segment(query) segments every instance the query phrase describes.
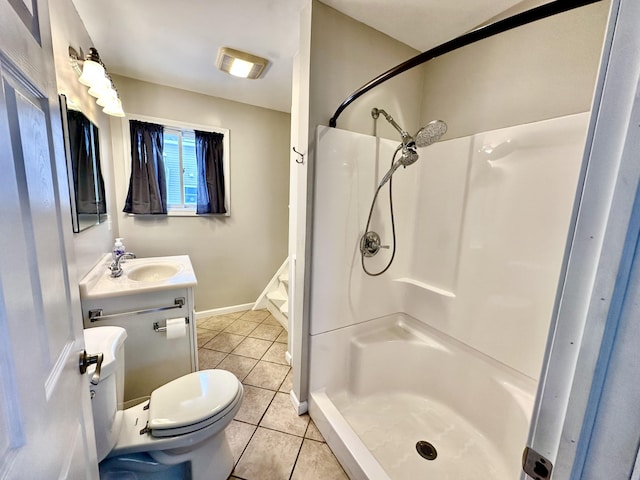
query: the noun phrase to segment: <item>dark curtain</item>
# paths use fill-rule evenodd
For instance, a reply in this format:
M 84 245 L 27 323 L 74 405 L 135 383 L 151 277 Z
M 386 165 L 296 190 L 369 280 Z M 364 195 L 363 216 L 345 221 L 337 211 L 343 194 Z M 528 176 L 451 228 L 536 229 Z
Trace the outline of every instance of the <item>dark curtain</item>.
M 89 214 L 106 213 L 106 206 L 104 192 L 104 183 L 99 169 L 98 132 L 96 127 L 80 112 L 73 110 L 68 110 L 67 114 L 69 133 L 69 138 L 76 205 L 77 214 Z
M 134 120 L 130 120 L 131 152 L 132 163 L 131 168 L 131 174 L 127 198 L 123 211 L 127 213 L 142 214 L 167 214 L 167 207 L 166 182 L 163 157 L 163 126 Z
M 195 131 L 197 165 L 198 171 L 197 198 L 196 214 L 221 214 L 226 213 L 225 204 L 225 193 L 223 163 L 223 141 L 224 135 L 220 133 Z

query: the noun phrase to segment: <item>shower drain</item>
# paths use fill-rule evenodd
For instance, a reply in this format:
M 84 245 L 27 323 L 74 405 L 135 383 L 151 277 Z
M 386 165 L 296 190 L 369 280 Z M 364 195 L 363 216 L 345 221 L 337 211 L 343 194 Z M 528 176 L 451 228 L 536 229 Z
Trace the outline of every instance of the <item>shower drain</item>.
M 416 449 L 420 456 L 428 460 L 434 460 L 437 456 L 437 451 L 435 447 L 430 443 L 426 441 L 418 441 L 416 444 Z

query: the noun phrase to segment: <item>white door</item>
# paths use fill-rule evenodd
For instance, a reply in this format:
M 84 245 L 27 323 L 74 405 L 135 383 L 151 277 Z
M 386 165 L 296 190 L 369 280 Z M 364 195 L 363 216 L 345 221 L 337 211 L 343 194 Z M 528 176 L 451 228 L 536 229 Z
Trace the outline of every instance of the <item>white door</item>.
M 539 464 L 536 478 L 595 480 L 640 479 L 640 461 L 637 457 L 640 443 L 640 410 L 637 405 L 640 392 L 640 327 L 640 195 L 640 29 L 640 3 L 636 0 L 613 0 L 609 28 L 606 37 L 585 156 L 587 160 L 571 248 L 567 259 L 564 278 L 550 335 L 529 438 L 529 446 L 554 465 L 553 472 Z
M 32 0 L 0 0 L 0 479 L 16 479 L 97 478 L 97 464 L 87 379 L 79 374 L 79 355 L 84 346 L 77 287 L 69 281 L 69 265 L 73 265 L 71 224 L 59 112 L 55 83 L 47 1 Z

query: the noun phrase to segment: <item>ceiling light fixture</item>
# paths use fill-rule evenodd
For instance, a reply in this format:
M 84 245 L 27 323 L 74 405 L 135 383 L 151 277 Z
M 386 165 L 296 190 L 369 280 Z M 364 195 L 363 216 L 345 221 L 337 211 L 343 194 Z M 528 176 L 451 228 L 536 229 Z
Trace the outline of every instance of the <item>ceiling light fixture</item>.
M 269 63 L 267 59 L 227 47 L 220 47 L 216 63 L 218 68 L 222 71 L 241 78 L 255 79 L 259 78 Z
M 96 98 L 97 103 L 103 108 L 103 112 L 109 115 L 121 117 L 125 116 L 119 96 L 114 84 L 105 67 L 96 49 L 92 47 L 89 50 L 89 54 L 82 60 L 81 56 L 71 45 L 68 50 L 71 64 L 73 69 L 79 77 L 78 81 L 89 88 L 88 93 Z

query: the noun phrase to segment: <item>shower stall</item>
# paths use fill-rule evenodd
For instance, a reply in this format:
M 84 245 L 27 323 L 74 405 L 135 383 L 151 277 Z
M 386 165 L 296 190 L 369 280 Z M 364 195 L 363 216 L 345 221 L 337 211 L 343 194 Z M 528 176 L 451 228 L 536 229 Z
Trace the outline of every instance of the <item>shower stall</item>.
M 566 254 L 579 219 L 576 194 L 585 191 L 587 158 L 593 134 L 609 124 L 596 121 L 606 68 L 598 72 L 600 53 L 611 46 L 612 33 L 605 31 L 610 5 L 605 1 L 566 14 L 567 10 L 593 1 L 554 1 L 521 15 L 496 22 L 412 58 L 364 85 L 340 105 L 326 128 L 327 103 L 334 103 L 342 76 L 354 71 L 354 55 L 372 71 L 380 56 L 402 48 L 315 2 L 305 21 L 310 69 L 300 69 L 301 84 L 308 86 L 296 114 L 302 119 L 292 131 L 293 144 L 306 155 L 292 167 L 299 203 L 296 208 L 292 261 L 292 350 L 294 377 L 292 402 L 302 413 L 306 408 L 352 480 L 522 478 L 522 451 L 528 444 L 556 460 L 553 443 L 567 423 L 555 414 L 546 416 L 543 435 L 534 434 L 531 426 L 539 425 L 540 387 L 548 385 L 549 371 L 541 372 L 551 353 L 544 350 L 559 318 L 557 298 L 572 264 Z M 556 411 L 562 411 L 572 383 L 570 366 L 563 375 L 551 374 Z M 485 33 L 494 35 L 527 23 L 532 15 L 547 19 L 468 48 Z M 566 357 L 575 363 L 578 324 L 566 343 L 572 346 Z M 583 307 L 587 292 L 562 300 Z M 418 62 L 447 53 L 452 53 L 417 70 Z M 358 102 L 337 125 L 337 117 L 357 98 Z M 421 130 L 436 142 L 419 142 Z M 380 84 L 404 71 L 405 76 Z
M 384 275 L 370 276 L 362 269 L 362 261 L 372 272 L 386 268 L 393 249 L 380 249 L 375 256 L 361 258 L 361 240 L 372 200 L 387 172 L 399 142 L 322 126 L 317 129 L 311 284 L 309 412 L 348 471 L 356 478 L 385 479 L 515 479 L 521 470 L 520 459 L 526 440 L 568 232 L 590 114 L 584 113 L 447 140 L 446 136 L 427 148 L 417 148 L 420 160 L 406 169 L 396 169 L 392 182 L 397 247 L 394 260 Z M 371 213 L 369 229 L 378 232 L 382 245 L 392 241 L 389 195 L 379 194 Z

